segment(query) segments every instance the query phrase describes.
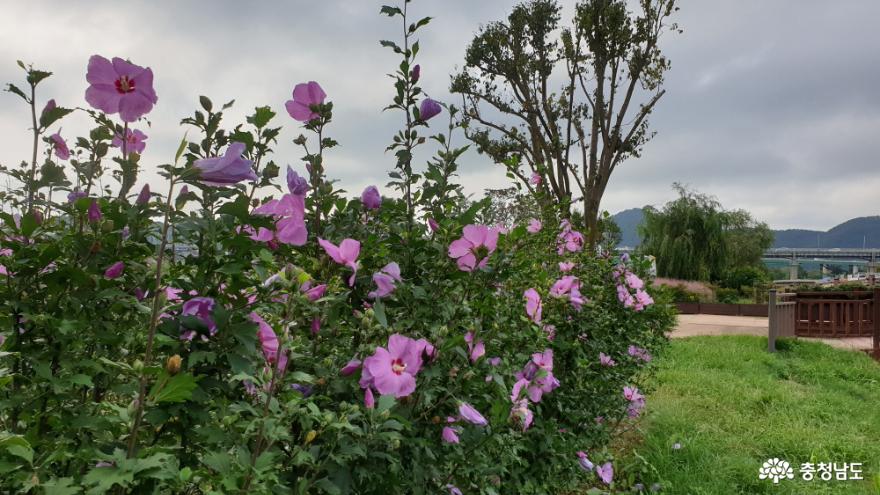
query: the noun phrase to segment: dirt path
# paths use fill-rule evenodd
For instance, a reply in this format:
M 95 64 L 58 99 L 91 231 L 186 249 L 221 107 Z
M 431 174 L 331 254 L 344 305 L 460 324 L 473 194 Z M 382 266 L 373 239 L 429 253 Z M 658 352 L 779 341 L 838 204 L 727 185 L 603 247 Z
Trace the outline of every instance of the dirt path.
M 677 327 L 669 334 L 671 338 L 680 338 L 704 335 L 708 336 L 723 335 L 745 335 L 768 336 L 768 319 L 763 317 L 744 317 L 698 314 L 700 315 L 679 315 Z M 824 338 L 808 338 L 798 337 L 812 341 L 820 341 L 834 347 L 843 349 L 854 350 L 871 349 L 873 340 L 869 337 L 832 339 Z

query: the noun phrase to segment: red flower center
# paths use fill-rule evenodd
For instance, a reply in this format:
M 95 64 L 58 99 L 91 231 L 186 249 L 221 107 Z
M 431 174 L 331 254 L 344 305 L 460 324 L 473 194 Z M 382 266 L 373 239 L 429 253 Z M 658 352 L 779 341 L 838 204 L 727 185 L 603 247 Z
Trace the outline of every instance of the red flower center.
M 401 375 L 405 371 L 406 365 L 401 359 L 397 358 L 392 361 L 391 366 L 392 371 L 396 374 Z
M 123 94 L 129 93 L 135 90 L 135 81 L 127 76 L 122 76 L 114 82 L 115 86 L 118 93 Z

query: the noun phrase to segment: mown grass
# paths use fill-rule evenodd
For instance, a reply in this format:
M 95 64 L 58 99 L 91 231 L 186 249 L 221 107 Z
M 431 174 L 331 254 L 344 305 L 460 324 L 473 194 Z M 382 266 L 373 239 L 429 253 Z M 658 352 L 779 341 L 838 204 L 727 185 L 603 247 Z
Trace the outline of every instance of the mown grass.
M 633 472 L 637 466 L 646 471 L 642 478 L 646 486 L 659 481 L 663 493 L 696 495 L 708 494 L 880 494 L 880 365 L 863 354 L 834 349 L 819 343 L 785 340 L 776 354 L 766 353 L 767 339 L 749 336 L 725 336 L 721 337 L 697 337 L 673 341 L 669 350 L 658 362 L 657 388 L 648 397 L 648 414 L 640 425 L 645 437 L 630 453 L 628 471 Z M 864 481 L 804 481 L 800 479 L 799 465 L 806 462 L 861 462 Z M 758 479 L 758 469 L 767 458 L 787 459 L 795 468 L 795 479 L 782 481 L 777 485 Z M 682 445 L 679 450 L 672 449 L 676 441 Z

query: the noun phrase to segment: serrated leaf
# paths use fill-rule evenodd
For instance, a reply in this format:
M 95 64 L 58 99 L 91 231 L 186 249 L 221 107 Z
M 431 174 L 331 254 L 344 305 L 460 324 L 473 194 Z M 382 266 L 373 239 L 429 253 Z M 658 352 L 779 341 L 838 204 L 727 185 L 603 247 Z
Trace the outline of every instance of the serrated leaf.
M 383 5 L 380 10 L 380 14 L 384 14 L 390 17 L 397 15 L 402 15 L 402 12 L 400 8 L 393 6 Z
M 20 89 L 16 86 L 12 84 L 8 84 L 7 87 L 6 91 L 17 95 L 21 97 L 24 101 L 30 103 L 29 99 L 25 93 Z
M 182 373 L 174 376 L 169 379 L 163 380 L 168 375 L 163 373 L 163 377 L 158 380 L 151 391 L 150 395 L 156 403 L 168 402 L 172 403 L 183 402 L 190 399 L 192 395 L 192 391 L 197 387 L 197 381 L 195 377 L 187 373 Z
M 41 128 L 47 128 L 51 126 L 51 125 L 65 116 L 73 112 L 73 109 L 69 109 L 60 107 L 56 107 L 44 112 L 40 116 L 39 123 Z

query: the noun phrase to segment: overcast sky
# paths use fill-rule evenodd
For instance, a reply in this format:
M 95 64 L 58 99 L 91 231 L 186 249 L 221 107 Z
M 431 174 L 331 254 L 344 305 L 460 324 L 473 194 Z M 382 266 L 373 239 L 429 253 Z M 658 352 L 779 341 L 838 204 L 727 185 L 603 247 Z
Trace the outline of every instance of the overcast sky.
M 628 161 L 613 175 L 602 206 L 612 212 L 673 199 L 672 182 L 682 182 L 716 196 L 727 208 L 745 208 L 775 228 L 829 228 L 853 216 L 878 215 L 880 200 L 880 36 L 876 32 L 880 11 L 878 0 L 682 0 L 676 20 L 686 32 L 680 35 L 667 34 L 661 44 L 673 65 L 666 82 L 667 93 L 650 121 L 657 135 L 639 159 Z M 354 195 L 370 184 L 384 185 L 395 160 L 383 150 L 400 123 L 400 114 L 379 112 L 392 98 L 393 89 L 387 76 L 397 59 L 376 40 L 399 36 L 400 24 L 378 14 L 379 6 L 392 0 L 259 1 L 255 2 L 222 1 L 26 1 L 3 1 L 0 19 L 0 82 L 19 82 L 22 76 L 14 61 L 20 59 L 56 73 L 42 88 L 40 103 L 53 96 L 61 106 L 84 106 L 85 70 L 89 55 L 119 56 L 153 69 L 159 101 L 143 130 L 150 136 L 142 163 L 148 167 L 169 161 L 184 131 L 177 123 L 196 107 L 200 93 L 218 102 L 237 100 L 226 122 L 238 122 L 257 105 L 272 105 L 284 126 L 275 161 L 301 167 L 301 151 L 289 142 L 300 132 L 282 108 L 296 82 L 319 81 L 336 107 L 330 134 L 342 144 L 325 158 L 328 174 Z M 421 37 L 422 86 L 435 99 L 458 102 L 448 94 L 448 77 L 462 61 L 465 47 L 481 24 L 507 17 L 514 0 L 415 0 L 410 10 L 436 18 Z M 0 162 L 8 166 L 29 157 L 27 109 L 11 93 L 0 93 Z M 479 196 L 484 187 L 503 187 L 507 182 L 502 167 L 477 154 L 468 154 L 461 164 L 461 180 L 468 192 Z M 83 113 L 64 118 L 62 134 L 68 138 L 83 133 L 89 122 Z M 567 13 L 574 1 L 565 0 Z

